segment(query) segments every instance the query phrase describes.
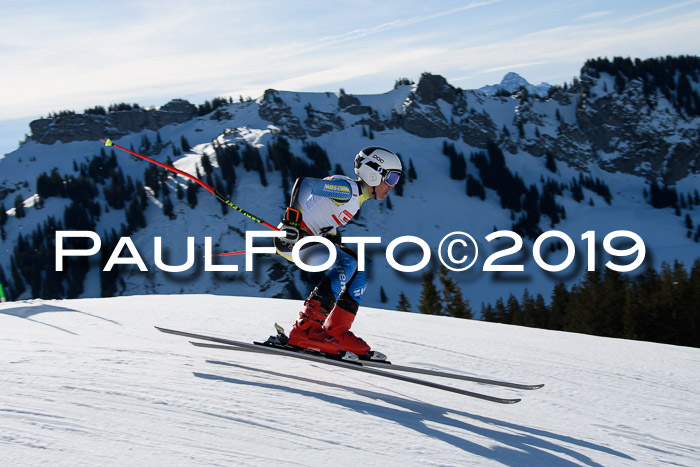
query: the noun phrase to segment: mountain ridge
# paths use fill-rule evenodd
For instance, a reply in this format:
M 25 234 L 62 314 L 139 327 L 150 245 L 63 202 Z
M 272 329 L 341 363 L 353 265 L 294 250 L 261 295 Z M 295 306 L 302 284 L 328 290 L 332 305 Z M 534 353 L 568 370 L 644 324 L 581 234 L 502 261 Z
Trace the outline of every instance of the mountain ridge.
M 550 152 L 557 159 L 582 168 L 591 160 L 606 170 L 633 174 L 672 184 L 690 174 L 700 173 L 700 133 L 697 116 L 684 115 L 666 89 L 649 88 L 645 80 L 632 76 L 620 90 L 620 76 L 597 71 L 589 66 L 584 66 L 580 77 L 569 87 L 548 86 L 545 97 L 514 89 L 509 96 L 462 90 L 451 85 L 442 76 L 424 73 L 416 86 L 398 86 L 380 97 L 393 103 L 374 108 L 372 95 L 351 95 L 344 93 L 303 93 L 268 89 L 260 98 L 246 104 L 256 105 L 259 117 L 280 129 L 285 135 L 295 139 L 316 138 L 328 132 L 341 130 L 349 126 L 365 126 L 375 132 L 400 128 L 423 138 L 446 138 L 454 141 L 461 140 L 472 147 L 485 149 L 488 141 L 495 141 L 512 155 L 521 150 L 538 157 Z M 37 120 L 31 123 L 31 140 L 44 143 L 99 140 L 107 136 L 115 138 L 147 129 L 156 130 L 170 124 L 182 124 L 196 117 L 196 107 L 177 98 L 157 110 L 138 109 L 113 112 L 104 115 L 72 114 Z M 205 118 L 223 120 L 231 116 L 232 108 L 247 103 L 219 100 L 218 105 Z M 689 95 L 700 105 L 700 81 L 691 77 Z M 305 101 L 304 112 L 292 113 L 293 102 Z M 509 82 L 527 82 L 513 74 L 508 74 Z M 692 70 L 696 78 L 700 68 Z
M 508 72 L 499 84 L 493 85 L 489 85 L 476 89 L 480 92 L 490 96 L 500 93 L 510 94 L 511 95 L 517 92 L 522 88 L 526 89 L 528 93 L 542 97 L 547 96 L 549 91 L 552 87 L 550 83 L 543 82 L 538 85 L 533 85 L 520 75 L 514 72 Z
M 495 247 L 484 238 L 495 230 L 524 231 L 525 243 L 518 257 L 507 260 L 525 263 L 525 273 L 493 275 L 475 270 L 457 274 L 474 307 L 524 291 L 549 295 L 556 280 L 572 284 L 583 277 L 587 244 L 579 239 L 586 231 L 598 231 L 596 262 L 604 268 L 601 241 L 611 231 L 628 230 L 640 234 L 649 247 L 648 268 L 679 260 L 690 266 L 700 253 L 693 236 L 700 219 L 692 193 L 699 186 L 694 142 L 699 119 L 678 111 L 674 95 L 647 89 L 642 78 L 629 79 L 621 91 L 616 75 L 588 68 L 578 84 L 554 89 L 546 100 L 522 95 L 490 97 L 452 87 L 443 76 L 424 74 L 417 85 L 400 84 L 385 94 L 307 93 L 269 90 L 256 101 L 220 102 L 202 115 L 120 136 L 115 142 L 199 176 L 247 210 L 275 225 L 282 213 L 293 178 L 315 164 L 304 149 L 310 142 L 320 146 L 331 172 L 352 174 L 352 157 L 362 146 L 383 145 L 401 154 L 406 168 L 413 166 L 387 203 L 368 202 L 344 233 L 356 236 L 383 234 L 383 246 L 400 233 L 423 237 L 433 249 L 433 266 L 437 265 L 436 247 L 448 232 L 466 231 L 476 236 L 484 250 L 479 266 Z M 0 161 L 0 203 L 5 207 L 0 260 L 0 278 L 14 298 L 116 295 L 153 292 L 195 292 L 304 298 L 314 280 L 271 258 L 260 258 L 256 273 L 204 273 L 202 235 L 211 237 L 215 252 L 243 249 L 245 232 L 260 227 L 205 195 L 190 193 L 185 179 L 155 174 L 145 163 L 125 154 L 115 154 L 96 140 L 111 136 L 110 126 L 95 127 L 92 141 L 61 141 L 61 134 L 74 136 L 76 116 L 106 125 L 111 114 L 137 115 L 142 123 L 159 121 L 142 117 L 151 111 L 132 109 L 100 115 L 68 115 L 54 117 L 53 125 L 41 126 L 56 142 L 41 145 L 42 132 Z M 146 274 L 126 264 L 116 278 L 105 278 L 98 257 L 90 258 L 84 275 L 57 277 L 51 272 L 54 230 L 59 226 L 75 230 L 93 230 L 103 238 L 103 254 L 108 256 L 120 236 L 131 235 L 150 269 Z M 566 272 L 558 275 L 539 270 L 532 260 L 533 239 L 548 228 L 562 230 L 576 242 L 575 262 Z M 385 263 L 381 247 L 371 250 L 380 279 L 366 297 L 370 305 L 380 305 L 385 294 L 393 304 L 401 291 L 415 304 L 419 298 L 421 274 L 398 274 Z M 184 237 L 196 237 L 197 267 L 180 275 L 154 270 L 154 236 L 169 236 L 165 247 L 168 260 L 177 265 L 186 261 Z M 554 241 L 545 256 L 554 265 L 567 257 Z M 651 206 L 659 190 L 671 201 Z M 592 151 L 591 134 L 599 138 L 595 144 L 612 152 Z M 54 178 L 59 188 L 44 190 L 43 183 Z M 47 295 L 42 295 L 48 284 L 61 286 Z M 676 186 L 656 185 L 666 178 Z M 640 146 L 655 149 L 636 155 Z M 114 285 L 102 290 L 103 281 Z M 645 136 L 637 142 L 638 130 Z

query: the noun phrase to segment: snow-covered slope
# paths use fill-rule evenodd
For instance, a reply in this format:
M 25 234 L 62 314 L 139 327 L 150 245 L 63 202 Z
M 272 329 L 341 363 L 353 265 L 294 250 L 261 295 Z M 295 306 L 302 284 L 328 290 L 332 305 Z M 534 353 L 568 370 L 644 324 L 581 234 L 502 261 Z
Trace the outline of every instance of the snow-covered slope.
M 291 301 L 202 295 L 156 295 L 97 299 L 0 303 L 0 371 L 0 465 L 266 465 L 500 465 L 521 466 L 544 465 L 698 465 L 700 350 L 373 309 L 363 309 L 353 329 L 397 363 L 452 369 L 473 375 L 546 384 L 542 390 L 526 392 L 459 382 L 459 386 L 478 391 L 525 398 L 520 404 L 504 406 L 351 371 L 279 357 L 192 347 L 185 338 L 159 333 L 152 326 L 159 325 L 247 340 L 263 338 L 275 321 L 290 326 L 300 303 Z

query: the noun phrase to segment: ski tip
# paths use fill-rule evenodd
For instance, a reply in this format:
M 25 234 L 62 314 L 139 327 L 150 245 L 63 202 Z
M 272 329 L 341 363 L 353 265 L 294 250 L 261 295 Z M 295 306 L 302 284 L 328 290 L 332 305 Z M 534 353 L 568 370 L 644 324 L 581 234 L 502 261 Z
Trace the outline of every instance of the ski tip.
M 112 146 L 113 144 L 111 140 L 111 139 L 107 138 L 109 139 L 104 140 L 103 138 L 102 142 L 104 142 L 106 147 Z
M 537 384 L 529 385 L 519 384 L 521 385 L 517 385 L 511 386 L 516 389 L 529 390 L 535 390 L 540 389 L 546 385 L 544 384 Z

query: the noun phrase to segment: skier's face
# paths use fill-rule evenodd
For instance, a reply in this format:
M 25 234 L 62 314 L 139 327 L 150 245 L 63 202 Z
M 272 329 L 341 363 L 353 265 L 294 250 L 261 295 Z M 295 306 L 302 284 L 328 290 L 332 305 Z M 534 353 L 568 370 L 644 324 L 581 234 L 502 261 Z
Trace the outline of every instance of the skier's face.
M 394 187 L 392 187 L 388 185 L 383 181 L 375 188 L 376 199 L 379 200 L 384 200 L 388 195 L 392 189 Z

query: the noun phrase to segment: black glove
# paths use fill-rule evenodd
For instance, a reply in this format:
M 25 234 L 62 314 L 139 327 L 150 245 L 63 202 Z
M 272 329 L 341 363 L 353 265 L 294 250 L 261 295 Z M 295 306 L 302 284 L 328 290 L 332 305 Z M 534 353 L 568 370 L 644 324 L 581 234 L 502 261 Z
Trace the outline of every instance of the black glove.
M 278 239 L 280 243 L 290 250 L 294 247 L 295 243 L 302 237 L 301 228 L 301 212 L 288 206 L 285 215 L 280 225 L 280 231 L 285 232 L 286 237 Z

